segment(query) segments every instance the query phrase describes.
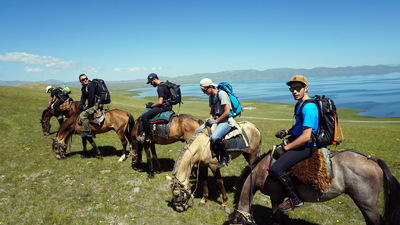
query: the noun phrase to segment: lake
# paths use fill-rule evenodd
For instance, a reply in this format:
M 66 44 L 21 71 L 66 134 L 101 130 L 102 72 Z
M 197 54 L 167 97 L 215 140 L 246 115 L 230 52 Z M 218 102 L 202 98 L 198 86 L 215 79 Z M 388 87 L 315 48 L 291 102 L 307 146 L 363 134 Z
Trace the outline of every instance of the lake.
M 362 75 L 342 76 L 322 77 L 324 78 L 312 77 L 309 78 L 309 95 L 324 95 L 334 100 L 337 108 L 363 110 L 358 115 L 382 118 L 389 117 L 400 117 L 400 73 L 393 73 L 382 75 Z M 278 79 L 263 78 L 259 79 L 248 79 L 237 81 L 228 81 L 233 87 L 234 92 L 240 101 L 253 100 L 262 101 L 266 102 L 295 103 L 286 83 L 287 79 Z M 198 82 L 194 84 L 181 84 L 181 91 L 183 96 L 192 96 L 198 99 L 202 99 L 206 100 L 209 98 L 201 92 Z M 153 87 L 146 88 L 132 89 L 129 91 L 141 91 L 140 95 L 135 97 L 143 98 L 143 97 L 156 95 L 156 89 Z M 180 83 L 172 78 L 171 82 Z M 214 83 L 223 81 L 214 80 Z

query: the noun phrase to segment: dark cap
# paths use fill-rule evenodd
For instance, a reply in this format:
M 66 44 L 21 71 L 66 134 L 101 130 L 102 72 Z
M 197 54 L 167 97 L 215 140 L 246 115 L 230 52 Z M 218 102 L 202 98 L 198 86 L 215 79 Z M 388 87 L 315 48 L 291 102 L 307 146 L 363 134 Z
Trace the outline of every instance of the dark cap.
M 150 83 L 152 79 L 157 78 L 158 80 L 158 78 L 157 74 L 153 73 L 151 73 L 150 75 L 149 73 L 147 80 L 148 78 L 148 80 L 146 84 L 149 84 Z

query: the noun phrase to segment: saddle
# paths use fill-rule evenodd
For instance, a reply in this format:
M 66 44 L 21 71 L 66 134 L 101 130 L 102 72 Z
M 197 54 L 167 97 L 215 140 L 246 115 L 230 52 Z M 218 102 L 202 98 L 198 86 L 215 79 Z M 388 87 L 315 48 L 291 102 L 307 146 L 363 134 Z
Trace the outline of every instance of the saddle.
M 100 125 L 104 122 L 106 114 L 106 113 L 110 110 L 106 109 L 99 108 L 93 115 L 88 118 L 89 119 L 89 123 Z M 82 123 L 79 117 L 78 118 L 78 125 L 82 125 Z
M 61 111 L 69 111 L 71 107 L 72 102 L 73 104 L 73 99 L 71 98 L 69 98 L 63 102 L 60 106 L 61 107 L 59 107 Z
M 318 148 L 310 157 L 299 162 L 289 169 L 288 175 L 294 178 L 295 180 L 307 185 L 312 186 L 321 190 L 326 190 L 329 186 L 333 178 L 329 150 L 328 148 Z M 274 157 L 270 164 L 272 165 L 276 161 Z
M 250 148 L 249 144 L 249 140 L 247 135 L 245 131 L 242 129 L 241 124 L 247 123 L 245 122 L 240 122 L 234 125 L 228 133 L 224 136 L 223 141 L 225 147 L 228 152 L 235 152 L 239 151 L 248 152 Z M 212 133 L 215 129 L 217 125 L 215 123 L 211 128 Z
M 172 111 L 165 111 L 158 114 L 156 116 L 149 120 L 149 121 L 151 125 L 151 131 L 153 136 L 155 135 L 165 139 L 169 138 L 170 129 L 170 125 L 173 118 L 173 117 L 177 116 L 174 111 L 170 110 Z M 139 121 L 138 133 L 141 134 L 144 132 L 141 118 L 140 116 Z M 150 110 L 151 109 L 147 108 L 143 111 L 142 115 L 146 112 Z

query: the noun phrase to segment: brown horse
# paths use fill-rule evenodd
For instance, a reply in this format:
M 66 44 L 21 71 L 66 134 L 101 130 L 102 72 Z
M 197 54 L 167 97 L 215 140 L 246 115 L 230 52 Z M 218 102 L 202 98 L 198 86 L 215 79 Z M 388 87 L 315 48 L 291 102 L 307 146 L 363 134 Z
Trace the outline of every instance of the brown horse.
M 147 161 L 149 165 L 148 178 L 154 178 L 154 172 L 161 172 L 159 160 L 158 162 L 155 146 L 155 144 L 166 145 L 174 143 L 178 141 L 187 142 L 195 132 L 196 128 L 203 124 L 203 121 L 193 116 L 186 114 L 181 114 L 173 116 L 170 122 L 170 129 L 169 133 L 168 138 L 164 138 L 157 135 L 153 135 L 150 142 L 141 142 L 137 141 L 139 127 L 140 121 L 139 123 L 140 118 L 133 129 L 131 134 L 133 143 L 132 148 L 133 147 L 131 155 L 132 157 L 132 168 L 136 170 L 138 169 L 141 163 L 142 159 L 142 151 L 144 147 L 146 153 Z
M 208 198 L 209 192 L 207 184 L 208 168 L 210 168 L 215 177 L 221 191 L 222 197 L 222 202 L 221 207 L 225 209 L 228 199 L 220 171 L 218 167 L 218 161 L 216 157 L 212 157 L 210 146 L 210 137 L 211 133 L 209 127 L 206 127 L 195 134 L 188 143 L 181 151 L 175 163 L 173 172 L 171 173 L 175 176 L 171 181 L 171 186 L 173 197 L 172 202 L 178 212 L 185 211 L 188 207 L 187 203 L 191 195 L 191 190 L 189 185 L 189 181 L 191 170 L 194 165 L 198 164 L 200 173 L 198 177 L 203 179 L 197 183 L 203 183 L 203 196 L 199 204 L 205 204 Z M 246 132 L 249 140 L 249 146 L 250 148 L 245 151 L 228 152 L 233 160 L 242 154 L 250 165 L 259 155 L 262 140 L 262 136 L 257 128 L 254 124 L 247 122 L 239 122 L 240 127 Z
M 123 110 L 119 109 L 112 109 L 106 112 L 104 121 L 100 124 L 90 123 L 90 128 L 93 134 L 99 134 L 114 130 L 117 134 L 123 146 L 122 155 L 119 161 L 122 161 L 126 159 L 126 149 L 128 141 L 132 147 L 131 132 L 134 126 L 134 119 L 131 114 Z M 56 136 L 53 140 L 53 149 L 57 154 L 57 158 L 61 159 L 67 157 L 65 156 L 69 141 L 69 137 L 73 134 L 78 134 L 83 132 L 82 127 L 78 123 L 79 113 L 74 114 L 62 124 Z M 98 159 L 102 159 L 102 154 L 92 138 L 86 137 L 87 138 L 82 138 L 82 142 L 84 150 L 84 155 L 86 155 L 86 140 L 90 142 L 94 149 L 96 149 Z
M 51 117 L 56 116 L 55 110 L 52 108 L 48 109 L 46 109 L 42 112 L 42 116 L 40 122 L 41 122 L 42 130 L 42 131 L 45 136 L 50 135 L 51 124 L 50 123 Z M 74 113 L 79 112 L 79 106 L 80 102 L 78 101 L 73 101 L 71 98 L 72 103 L 70 103 L 70 105 L 69 110 L 64 110 L 62 111 L 63 115 L 67 118 L 71 117 Z M 62 123 L 63 123 L 64 119 L 58 119 L 58 120 L 60 127 Z
M 397 179 L 393 176 L 388 167 L 383 160 L 352 150 L 340 150 L 335 151 L 331 154 L 332 170 L 334 177 L 328 189 L 322 192 L 311 186 L 307 186 L 302 184 L 296 184 L 297 192 L 304 202 L 322 202 L 330 200 L 337 197 L 342 194 L 346 194 L 350 196 L 362 213 L 367 224 L 400 224 L 400 185 Z M 283 224 L 283 213 L 277 209 L 278 204 L 282 203 L 287 194 L 279 182 L 270 177 L 267 169 L 271 158 L 271 153 L 269 152 L 258 159 L 252 167 L 246 167 L 238 181 L 234 199 L 235 209 L 229 216 L 229 221 L 233 224 L 252 223 L 251 207 L 253 195 L 259 190 L 264 194 L 270 196 L 272 207 L 272 218 L 275 224 Z M 377 208 L 377 202 L 382 185 L 384 186 L 385 206 L 383 218 Z

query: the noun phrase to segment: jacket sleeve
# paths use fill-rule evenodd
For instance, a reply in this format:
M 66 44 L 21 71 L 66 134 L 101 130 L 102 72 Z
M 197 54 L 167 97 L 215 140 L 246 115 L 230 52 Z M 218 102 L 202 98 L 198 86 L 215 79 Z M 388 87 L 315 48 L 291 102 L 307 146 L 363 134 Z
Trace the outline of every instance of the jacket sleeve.
M 88 88 L 88 106 L 89 108 L 93 106 L 94 106 L 95 102 L 95 93 L 96 85 L 93 83 L 89 83 Z

